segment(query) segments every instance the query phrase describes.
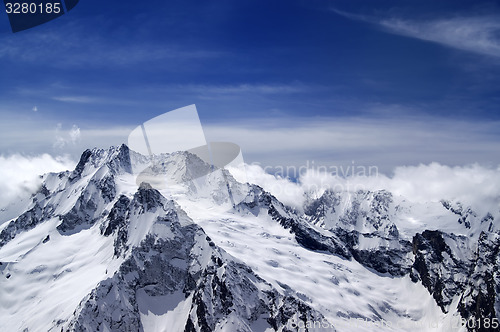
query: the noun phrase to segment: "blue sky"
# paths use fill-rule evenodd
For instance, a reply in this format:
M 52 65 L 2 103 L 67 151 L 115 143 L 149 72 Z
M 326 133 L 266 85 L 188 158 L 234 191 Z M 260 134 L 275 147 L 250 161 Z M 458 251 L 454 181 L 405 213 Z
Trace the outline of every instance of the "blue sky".
M 71 12 L 49 23 L 15 34 L 9 33 L 5 17 L 0 16 L 0 154 L 70 154 L 76 156 L 86 147 L 99 146 L 104 147 L 124 141 L 135 126 L 161 113 L 191 104 L 196 104 L 208 139 L 233 141 L 242 147 L 246 160 L 272 164 L 299 164 L 309 160 L 325 163 L 353 163 L 376 165 L 387 171 L 397 165 L 412 165 L 435 161 L 450 165 L 463 165 L 476 162 L 492 166 L 500 165 L 500 111 L 500 4 L 492 1 L 279 1 L 189 1 L 109 2 L 82 0 Z

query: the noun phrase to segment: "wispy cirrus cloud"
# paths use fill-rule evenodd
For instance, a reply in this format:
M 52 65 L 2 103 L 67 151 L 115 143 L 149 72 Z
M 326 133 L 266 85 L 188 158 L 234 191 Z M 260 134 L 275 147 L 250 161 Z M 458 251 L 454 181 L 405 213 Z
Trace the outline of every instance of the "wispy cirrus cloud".
M 284 94 L 297 93 L 309 91 L 313 88 L 297 82 L 293 83 L 287 84 L 248 84 L 226 85 L 190 85 L 183 88 L 200 93 L 223 94 L 239 94 L 243 93 L 266 94 Z
M 436 43 L 449 47 L 478 54 L 500 57 L 500 15 L 466 16 L 458 16 L 442 18 L 426 19 L 409 19 L 394 17 L 379 17 L 354 14 L 334 9 L 333 11 L 338 14 L 351 19 L 363 21 L 379 25 L 386 31 L 391 33 Z
M 57 96 L 52 98 L 53 100 L 65 102 L 76 103 L 82 103 L 86 104 L 91 103 L 97 103 L 103 101 L 99 98 L 97 98 L 85 96 Z
M 221 85 L 213 84 L 175 84 L 155 86 L 148 86 L 148 88 L 134 88 L 135 92 L 140 91 L 143 97 L 147 93 L 163 94 L 167 92 L 173 95 L 189 94 L 203 98 L 221 98 L 229 96 L 234 97 L 244 95 L 262 96 L 273 95 L 285 95 L 316 92 L 322 90 L 328 89 L 328 87 L 317 85 L 307 84 L 297 81 L 293 82 L 281 83 L 266 83 L 254 84 L 246 83 Z M 84 94 L 66 95 L 68 88 L 53 87 L 58 94 L 50 98 L 53 100 L 67 103 L 90 104 L 120 104 L 133 102 L 131 100 L 127 100 L 123 97 L 110 97 L 110 95 L 123 93 L 123 89 L 118 91 L 110 89 L 106 90 L 106 95 L 99 89 L 83 89 Z M 18 89 L 19 93 L 26 95 L 44 96 L 50 93 L 54 93 L 50 89 L 44 90 L 36 90 Z
M 381 20 L 380 23 L 383 27 L 387 28 L 389 32 L 441 44 L 450 47 L 471 52 L 498 57 L 500 57 L 500 17 L 489 16 L 491 17 L 459 17 L 447 19 L 440 19 L 432 21 L 414 21 L 398 19 L 394 18 Z

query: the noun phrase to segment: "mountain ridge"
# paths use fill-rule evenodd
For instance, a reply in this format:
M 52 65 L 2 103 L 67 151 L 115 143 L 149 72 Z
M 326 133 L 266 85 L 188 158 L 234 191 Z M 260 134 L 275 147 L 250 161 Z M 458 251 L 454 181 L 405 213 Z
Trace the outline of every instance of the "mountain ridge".
M 443 200 L 425 205 L 413 205 L 385 190 L 348 193 L 328 191 L 316 199 L 308 198 L 302 212 L 287 206 L 257 185 L 239 183 L 224 169 L 200 177 L 192 176 L 198 172 L 205 174 L 209 166 L 185 152 L 150 157 L 138 155 L 123 145 L 105 150 L 100 149 L 86 150 L 74 170 L 44 175 L 41 187 L 32 197 L 31 206 L 17 218 L 12 219 L 0 232 L 0 288 L 6 300 L 0 300 L 0 316 L 15 314 L 25 319 L 10 323 L 14 329 L 37 330 L 36 325 L 68 331 L 83 330 L 162 330 L 165 324 L 174 324 L 179 331 L 221 331 L 235 326 L 242 331 L 288 331 L 300 321 L 304 324 L 324 321 L 332 331 L 343 322 L 358 318 L 373 321 L 437 320 L 442 323 L 455 319 L 497 319 L 500 312 L 499 300 L 500 280 L 498 273 L 499 233 L 493 225 L 497 215 L 493 210 L 483 216 L 457 202 Z M 402 289 L 416 286 L 421 297 L 433 302 L 436 309 L 426 312 L 420 303 L 410 302 L 398 303 L 399 293 L 377 299 L 371 283 L 389 286 L 389 278 L 396 280 Z M 152 164 L 161 166 L 154 176 L 169 176 L 186 189 L 174 192 L 144 183 L 137 184 L 133 169 L 143 169 Z M 334 301 L 339 307 L 335 310 L 311 288 L 315 283 L 329 294 L 351 298 L 360 303 L 357 307 Z M 64 308 L 51 302 L 49 294 L 61 296 L 62 281 L 80 289 Z M 38 306 L 25 304 L 31 296 L 60 313 L 60 318 L 48 321 L 46 315 L 28 315 Z M 300 271 L 308 266 L 311 272 L 302 284 L 296 280 L 293 265 Z M 88 276 L 89 280 L 78 286 L 69 277 L 76 279 Z M 359 281 L 367 295 L 356 289 L 350 279 Z M 433 220 L 440 220 L 444 230 L 429 226 Z M 47 260 L 41 253 L 51 253 L 61 261 Z M 46 289 L 33 275 L 47 281 L 50 286 Z M 406 222 L 409 217 L 422 220 L 416 225 Z M 466 328 L 470 331 L 489 331 L 484 327 Z M 265 252 L 269 259 L 258 260 L 256 256 Z M 242 310 L 250 305 L 259 315 Z M 166 271 L 177 275 L 175 282 L 170 280 Z M 95 247 L 84 249 L 84 243 L 95 243 Z M 92 275 L 84 271 L 94 264 Z M 404 305 L 414 308 L 406 315 Z M 162 301 L 169 310 L 160 309 Z M 374 330 L 373 326 L 367 325 L 366 331 Z M 13 295 L 21 291 L 26 297 Z M 201 246 L 205 253 L 196 250 Z

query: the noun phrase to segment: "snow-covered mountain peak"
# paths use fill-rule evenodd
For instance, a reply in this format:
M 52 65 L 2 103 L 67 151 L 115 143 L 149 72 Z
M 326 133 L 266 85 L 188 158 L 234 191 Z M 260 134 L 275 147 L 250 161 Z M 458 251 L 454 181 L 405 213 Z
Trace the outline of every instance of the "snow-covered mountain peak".
M 171 186 L 182 185 L 190 186 L 192 181 L 195 181 L 201 177 L 205 176 L 214 170 L 212 166 L 201 159 L 196 155 L 187 151 L 180 151 L 167 154 L 155 155 L 148 157 L 148 163 L 143 163 L 139 165 L 134 164 L 134 168 L 138 171 L 136 182 L 138 184 L 145 182 L 150 183 L 154 188 L 161 189 L 166 189 Z
M 131 150 L 123 143 L 120 147 L 112 147 L 106 150 L 96 148 L 87 150 L 83 152 L 77 165 L 70 175 L 70 180 L 74 180 L 79 178 L 84 177 L 99 168 L 106 166 L 113 174 L 126 173 L 132 173 L 131 158 Z

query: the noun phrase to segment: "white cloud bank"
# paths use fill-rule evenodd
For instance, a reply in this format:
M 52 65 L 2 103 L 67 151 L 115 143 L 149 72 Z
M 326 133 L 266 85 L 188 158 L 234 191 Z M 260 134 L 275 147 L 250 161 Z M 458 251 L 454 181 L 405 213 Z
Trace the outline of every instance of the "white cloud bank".
M 0 155 L 0 224 L 7 220 L 4 219 L 14 218 L 18 213 L 19 204 L 29 198 L 31 194 L 37 190 L 41 183 L 40 175 L 50 172 L 57 172 L 75 168 L 75 162 L 66 157 L 53 157 L 47 154 L 31 157 L 14 154 L 16 155 L 6 156 Z
M 460 201 L 466 206 L 471 206 L 478 212 L 488 212 L 496 213 L 500 212 L 500 166 L 494 167 L 487 167 L 476 164 L 451 167 L 436 163 L 414 166 L 400 166 L 395 168 L 391 177 L 383 174 L 373 173 L 363 176 L 352 175 L 346 177 L 333 175 L 317 169 L 302 170 L 301 175 L 296 182 L 266 173 L 262 167 L 257 165 L 248 165 L 245 176 L 240 173 L 235 173 L 235 178 L 258 184 L 273 194 L 285 204 L 295 207 L 300 208 L 304 202 L 306 192 L 314 192 L 318 195 L 328 188 L 338 191 L 377 190 L 385 189 L 396 195 L 400 195 L 413 202 L 436 202 L 441 200 Z M 27 200 L 40 186 L 40 175 L 49 172 L 57 172 L 75 168 L 75 162 L 66 157 L 55 157 L 45 154 L 34 157 L 28 157 L 16 154 L 7 157 L 0 154 L 0 211 L 0 224 L 18 215 L 23 207 L 22 202 Z
M 247 163 L 259 162 L 264 166 L 292 166 L 299 167 L 313 162 L 317 165 L 334 166 L 348 168 L 354 161 L 355 165 L 376 166 L 381 173 L 390 174 L 396 166 L 427 164 L 434 162 L 451 166 L 477 163 L 481 165 L 500 165 L 500 135 L 498 131 L 500 121 L 465 121 L 451 117 L 441 118 L 428 116 L 414 117 L 398 115 L 392 117 L 350 118 L 340 117 L 308 118 L 272 117 L 264 119 L 245 120 L 214 124 L 202 124 L 206 139 L 211 142 L 224 141 L 238 144 Z M 55 124 L 37 125 L 33 123 L 21 123 L 14 121 L 0 124 L 0 154 L 8 155 L 20 152 L 33 155 L 49 152 L 56 154 L 70 154 L 76 161 L 85 149 L 94 147 L 105 148 L 127 142 L 127 137 L 136 126 L 120 126 L 112 125 L 108 127 L 94 128 L 65 127 L 61 125 L 53 129 Z
M 500 166 L 496 168 L 489 168 L 475 164 L 464 166 L 452 167 L 434 163 L 424 165 L 396 167 L 392 176 L 388 176 L 381 174 L 372 174 L 365 176 L 351 176 L 343 177 L 312 169 L 303 172 L 296 182 L 292 182 L 288 179 L 271 175 L 265 172 L 263 168 L 257 165 L 249 165 L 246 170 L 246 176 L 250 181 L 258 184 L 271 193 L 284 203 L 294 207 L 299 208 L 303 205 L 306 191 L 318 197 L 327 189 L 354 192 L 358 190 L 388 190 L 397 196 L 401 196 L 412 202 L 420 203 L 429 202 L 438 202 L 442 200 L 458 201 L 467 206 L 471 206 L 483 212 L 488 211 L 495 213 L 500 211 Z M 235 173 L 235 178 L 239 179 L 242 173 Z

